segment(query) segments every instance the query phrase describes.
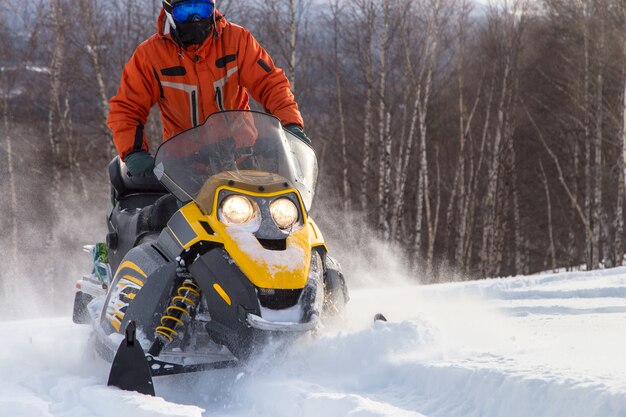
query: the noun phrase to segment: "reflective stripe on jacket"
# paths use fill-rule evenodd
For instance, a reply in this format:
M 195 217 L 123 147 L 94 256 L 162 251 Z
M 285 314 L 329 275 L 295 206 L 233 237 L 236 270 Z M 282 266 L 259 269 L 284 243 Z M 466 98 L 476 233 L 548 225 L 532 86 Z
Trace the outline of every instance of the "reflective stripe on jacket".
M 183 49 L 172 39 L 163 9 L 158 21 L 160 31 L 139 45 L 124 69 L 117 95 L 111 99 L 108 126 L 113 132 L 114 143 L 122 159 L 134 151 L 149 149 L 143 129 L 152 107 L 158 103 L 161 113 L 164 141 L 181 132 L 203 122 L 210 114 L 223 110 L 250 109 L 248 92 L 270 113 L 279 118 L 284 125 L 295 123 L 304 127 L 303 121 L 283 70 L 276 67 L 268 54 L 247 30 L 229 22 L 216 10 L 216 27 L 203 44 Z

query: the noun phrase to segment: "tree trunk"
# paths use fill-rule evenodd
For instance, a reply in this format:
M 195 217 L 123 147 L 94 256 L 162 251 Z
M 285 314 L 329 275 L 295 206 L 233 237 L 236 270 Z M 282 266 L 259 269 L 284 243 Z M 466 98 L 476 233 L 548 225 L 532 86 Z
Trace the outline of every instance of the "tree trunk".
M 623 243 L 624 231 L 624 201 L 626 192 L 625 188 L 626 176 L 626 84 L 626 38 L 623 42 L 624 48 L 623 52 L 622 77 L 623 82 L 622 95 L 622 115 L 618 150 L 619 148 L 618 167 L 617 194 L 615 238 L 615 254 L 616 266 L 622 266 L 624 262 L 624 247 Z M 626 19 L 626 7 L 624 7 L 624 16 Z M 626 30 L 623 32 L 626 34 Z
M 590 102 L 590 44 L 588 29 L 587 12 L 585 3 L 583 1 L 583 50 L 584 54 L 583 93 L 583 111 L 585 138 L 585 189 L 584 212 L 588 223 L 590 223 L 592 216 L 591 212 L 592 208 L 592 159 L 591 154 L 592 150 L 591 145 L 590 113 L 591 109 Z M 585 249 L 587 270 L 592 270 L 596 268 L 593 259 L 593 254 L 595 251 L 593 236 L 586 240 L 586 251 Z
M 58 201 L 60 181 L 60 169 L 58 165 L 59 161 L 60 148 L 59 131 L 61 128 L 61 106 L 60 102 L 61 88 L 61 78 L 63 66 L 64 44 L 64 37 L 60 20 L 62 13 L 59 0 L 50 2 L 51 12 L 51 18 L 54 30 L 55 36 L 50 67 L 50 85 L 48 117 L 48 129 L 49 143 L 52 157 L 51 160 L 52 199 L 54 205 Z
M 509 172 L 509 167 L 501 162 L 500 167 L 498 186 L 496 193 L 493 242 L 492 259 L 492 271 L 491 276 L 500 277 L 503 264 L 503 259 L 505 239 L 505 235 L 507 228 L 508 219 L 507 215 L 510 211 L 511 199 L 510 195 L 511 191 L 509 186 L 507 186 Z M 502 150 L 506 149 L 503 142 Z
M 388 213 L 390 186 L 389 187 L 390 177 L 389 172 L 391 160 L 391 138 L 387 135 L 387 131 L 386 88 L 386 52 L 388 45 L 389 19 L 389 0 L 384 0 L 382 5 L 383 9 L 383 21 L 379 53 L 380 57 L 379 104 L 379 171 L 378 196 L 378 226 L 384 240 L 388 240 L 390 236 L 390 229 Z
M 341 141 L 342 173 L 342 197 L 344 214 L 351 212 L 351 189 L 349 179 L 349 171 L 347 145 L 347 140 L 343 100 L 341 76 L 341 67 L 339 49 L 339 0 L 335 0 L 334 6 L 332 4 L 334 33 L 333 44 L 334 48 L 336 99 L 337 97 L 337 104 Z
M 399 164 L 394 164 L 396 167 L 394 181 L 394 203 L 391 212 L 391 234 L 396 241 L 401 241 L 401 236 L 400 219 L 402 215 L 399 210 L 404 203 L 404 195 L 406 179 L 408 174 L 407 170 L 409 162 L 412 156 L 414 137 L 414 128 L 411 135 L 407 133 L 407 127 L 414 127 L 413 120 L 409 120 L 410 113 L 414 119 L 416 116 L 415 112 L 411 113 L 410 110 L 416 107 L 408 105 L 414 101 L 411 99 L 413 90 L 416 84 L 411 56 L 411 41 L 408 39 L 410 35 L 410 27 L 403 27 L 401 39 L 403 55 L 403 68 L 408 80 L 407 88 L 403 88 L 403 105 L 402 128 L 400 134 L 398 157 Z M 410 2 L 402 24 L 406 25 L 410 15 Z
M 579 218 L 584 228 L 586 240 L 590 240 L 593 238 L 593 234 L 589 219 L 585 212 L 584 207 L 581 207 L 566 180 L 559 159 L 549 146 L 528 108 L 524 105 L 526 113 L 544 148 L 552 160 L 557 170 L 558 176 L 558 180 L 568 196 L 571 202 L 575 207 Z
M 509 141 L 509 150 L 511 161 L 511 177 L 510 179 L 512 186 L 511 194 L 512 192 L 513 206 L 514 233 L 515 259 L 515 270 L 514 272 L 516 275 L 523 274 L 524 266 L 524 262 L 523 257 L 525 252 L 523 246 L 523 237 L 521 224 L 520 203 L 516 166 L 516 157 L 515 148 L 511 137 Z
M 577 204 L 579 193 L 578 181 L 575 175 L 572 185 L 572 191 L 573 199 L 570 205 L 570 216 L 572 220 L 570 223 L 568 233 L 568 249 L 569 265 L 571 266 L 575 265 L 577 258 L 578 260 L 577 251 L 575 225 L 574 221 L 577 215 Z M 574 165 L 574 173 L 578 173 L 580 164 L 580 148 L 576 137 L 574 140 L 574 155 L 573 159 Z
M 490 124 L 495 86 L 495 74 L 490 86 L 486 104 L 485 115 L 481 138 L 481 142 L 478 153 L 479 159 L 476 165 L 475 169 L 470 170 L 470 177 L 468 182 L 468 186 L 470 193 L 466 201 L 466 206 L 463 211 L 463 216 L 467 233 L 464 241 L 459 241 L 457 248 L 457 258 L 461 259 L 461 262 L 464 267 L 463 272 L 467 273 L 470 272 L 472 251 L 473 235 L 476 219 L 476 212 L 478 205 L 478 192 L 479 180 L 486 157 L 486 145 Z
M 50 150 L 51 190 L 50 195 L 51 199 L 52 215 L 57 216 L 60 210 L 61 192 L 61 147 L 59 133 L 67 128 L 61 105 L 61 92 L 63 65 L 66 41 L 65 37 L 62 5 L 60 0 L 52 0 L 50 4 L 50 17 L 54 33 L 54 40 L 50 65 L 50 86 L 49 99 L 48 130 Z M 51 299 L 55 299 L 56 287 L 54 283 L 58 271 L 56 263 L 52 262 L 44 273 L 44 281 L 50 289 Z M 58 235 L 57 228 L 52 226 L 45 242 L 45 253 L 52 254 L 58 249 Z
M 510 179 L 510 191 L 512 195 L 514 240 L 515 274 L 522 274 L 524 267 L 523 256 L 524 256 L 520 208 L 520 203 L 517 170 L 517 160 L 514 141 L 513 127 L 514 123 L 513 117 L 513 105 L 517 103 L 517 97 L 519 89 L 519 80 L 516 73 L 514 75 L 515 81 L 513 84 L 513 90 L 509 98 L 508 106 L 509 110 L 505 125 L 505 135 L 507 143 L 509 157 Z
M 83 17 L 83 21 L 86 22 L 88 38 L 89 41 L 86 47 L 86 50 L 92 64 L 99 97 L 100 109 L 102 116 L 102 124 L 101 128 L 103 133 L 108 139 L 106 148 L 107 156 L 111 157 L 117 153 L 113 142 L 111 133 L 107 126 L 107 122 L 109 110 L 109 103 L 104 75 L 104 70 L 101 64 L 98 49 L 103 46 L 98 38 L 96 30 L 96 22 L 94 18 L 94 13 L 91 0 L 80 0 L 80 6 Z
M 1 269 L 9 276 L 15 272 L 20 261 L 18 253 L 19 241 L 18 206 L 14 156 L 13 143 L 9 118 L 9 103 L 8 94 L 4 94 L 1 98 L 3 127 L 3 139 L 6 145 L 6 153 L 7 180 L 9 188 L 9 222 L 10 238 L 8 243 L 10 244 L 6 267 Z M 8 291 L 8 281 L 4 278 L 0 287 L 0 295 L 5 295 Z
M 416 132 L 420 128 L 420 143 L 422 133 L 426 135 L 426 128 L 425 124 L 427 114 L 425 109 L 429 104 L 432 79 L 438 47 L 441 27 L 438 21 L 439 5 L 439 0 L 435 0 L 431 16 L 428 20 L 424 41 L 423 64 L 418 66 L 419 70 L 417 77 L 415 76 L 414 69 L 417 65 L 411 62 L 411 51 L 414 46 L 410 38 L 403 36 L 403 47 L 405 62 L 405 66 L 411 85 L 415 90 L 415 99 L 412 105 L 411 117 L 408 134 L 399 172 L 399 176 L 396 180 L 396 200 L 392 216 L 394 220 L 395 236 L 399 240 L 401 230 L 400 223 L 404 217 L 405 193 L 407 183 L 409 166 L 412 159 Z M 422 208 L 424 193 L 420 185 L 422 170 L 421 164 L 418 173 L 418 189 L 416 197 L 416 217 L 422 218 L 423 208 Z M 414 230 L 406 232 L 413 233 L 413 239 L 412 246 L 415 251 L 419 245 L 421 252 L 421 221 L 416 220 Z M 418 158 L 421 162 L 423 156 L 420 149 L 418 153 Z M 420 256 L 418 251 L 415 256 Z M 416 237 L 419 231 L 420 237 Z
M 404 207 L 406 183 L 408 178 L 408 170 L 410 162 L 413 156 L 413 151 L 417 121 L 419 101 L 421 94 L 421 73 L 417 80 L 413 73 L 413 64 L 410 56 L 411 46 L 410 40 L 403 36 L 403 45 L 405 70 L 409 76 L 411 87 L 416 87 L 415 99 L 412 104 L 411 118 L 409 122 L 409 129 L 406 138 L 403 140 L 401 145 L 406 144 L 402 149 L 400 157 L 400 166 L 397 172 L 395 191 L 396 198 L 392 216 L 392 226 L 394 230 L 395 240 L 400 241 L 402 229 L 400 226 L 404 212 Z M 409 91 L 409 87 L 405 91 L 408 105 Z
M 505 107 L 509 90 L 509 77 L 511 70 L 511 58 L 507 52 L 505 59 L 502 78 L 502 82 L 495 134 L 487 180 L 487 188 L 484 208 L 483 229 L 483 235 L 481 253 L 481 272 L 484 277 L 493 275 L 495 269 L 494 260 L 494 249 L 496 229 L 496 198 L 500 169 L 500 150 L 504 128 L 505 116 Z
M 61 96 L 61 89 L 63 64 L 65 49 L 65 39 L 64 26 L 62 20 L 63 13 L 60 0 L 54 0 L 50 2 L 51 12 L 51 20 L 54 33 L 54 40 L 50 66 L 50 84 L 48 122 L 48 131 L 51 156 L 52 203 L 55 207 L 59 200 L 60 194 L 61 176 L 59 164 L 60 146 L 59 131 L 63 128 L 64 121 L 62 117 Z
M 604 105 L 603 100 L 604 77 L 602 65 L 601 64 L 597 75 L 596 96 L 595 132 L 593 144 L 593 170 L 594 174 L 593 191 L 593 210 L 592 215 L 593 247 L 591 260 L 592 264 L 591 270 L 598 268 L 602 259 L 600 258 L 602 213 L 602 153 Z M 602 51 L 604 47 L 604 40 L 600 40 L 600 50 Z
M 546 199 L 547 215 L 548 223 L 549 245 L 549 253 L 551 261 L 551 267 L 554 272 L 557 266 L 556 261 L 556 253 L 554 239 L 554 230 L 552 218 L 552 209 L 550 192 L 548 179 L 543 166 L 542 162 L 540 160 L 540 168 L 542 176 L 542 183 L 544 187 Z
M 459 151 L 450 198 L 446 212 L 448 255 L 453 266 L 458 266 L 459 259 L 455 257 L 456 254 L 454 250 L 458 240 L 462 239 L 461 234 L 463 219 L 461 219 L 461 212 L 464 205 L 464 201 L 467 197 L 465 193 L 465 161 L 466 157 L 465 152 L 466 127 L 467 110 L 465 104 L 464 91 L 465 87 L 464 74 L 464 70 L 463 47 L 465 44 L 464 28 L 466 23 L 464 10 L 463 9 L 457 23 L 457 36 L 455 48 L 457 79 L 458 96 L 459 126 L 458 132 L 459 136 Z M 455 217 L 454 207 L 457 207 L 457 212 Z M 479 91 L 477 97 L 481 96 Z
M 374 26 L 374 10 L 373 1 L 367 2 L 366 19 L 366 25 L 364 37 L 364 69 L 366 85 L 366 98 L 364 112 L 364 125 L 363 150 L 361 168 L 361 174 L 360 201 L 362 214 L 366 220 L 368 216 L 368 203 L 370 200 L 368 190 L 370 166 L 370 151 L 372 131 L 373 93 L 373 60 L 372 41 Z
M 418 95 L 418 119 L 419 125 L 418 125 L 420 136 L 418 181 L 415 202 L 416 213 L 414 229 L 413 251 L 416 257 L 421 256 L 422 248 L 422 231 L 424 219 L 425 200 L 428 196 L 429 179 L 427 145 L 427 132 L 428 108 L 430 104 L 430 98 L 433 80 L 433 75 L 436 55 L 442 23 L 440 20 L 441 4 L 439 0 L 435 0 L 433 4 L 432 14 L 431 18 L 434 26 L 432 30 L 433 34 L 430 44 L 430 50 L 427 49 L 426 57 L 428 58 L 423 88 L 423 94 L 421 98 Z M 427 273 L 431 272 L 427 269 Z
M 296 5 L 296 0 L 289 0 L 289 50 L 288 71 L 288 75 L 291 86 L 291 91 L 295 93 L 296 79 L 297 50 L 297 38 Z
M 622 4 L 622 16 L 624 24 L 622 28 L 622 70 L 621 77 L 623 84 L 622 93 L 621 124 L 620 137 L 618 138 L 620 155 L 618 159 L 618 190 L 617 197 L 616 220 L 615 258 L 617 266 L 622 266 L 624 262 L 624 205 L 626 197 L 626 5 Z
M 419 111 L 419 129 L 420 135 L 419 160 L 420 162 L 418 174 L 418 184 L 415 203 L 416 203 L 416 219 L 415 223 L 413 248 L 416 256 L 420 256 L 421 252 L 422 237 L 423 217 L 425 198 L 427 197 L 426 188 L 429 184 L 428 160 L 427 153 L 427 122 L 428 108 L 430 101 L 430 93 L 432 85 L 432 77 L 434 62 L 434 53 L 431 57 L 432 60 L 427 71 L 424 87 L 424 94 L 418 107 Z
M 425 194 L 426 223 L 428 227 L 428 240 L 426 262 L 426 273 L 431 281 L 431 283 L 434 276 L 434 269 L 433 269 L 435 250 L 435 243 L 438 229 L 440 208 L 441 204 L 441 175 L 439 161 L 439 147 L 435 144 L 436 185 L 435 202 L 434 214 L 431 207 L 430 196 L 430 188 L 428 183 L 426 183 Z

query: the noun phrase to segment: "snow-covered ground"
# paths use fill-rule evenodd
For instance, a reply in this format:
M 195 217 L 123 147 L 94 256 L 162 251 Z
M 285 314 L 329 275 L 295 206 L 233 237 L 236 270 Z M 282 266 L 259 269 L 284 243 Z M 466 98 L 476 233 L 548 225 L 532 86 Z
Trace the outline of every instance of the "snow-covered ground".
M 428 286 L 410 286 L 352 291 L 347 324 L 342 330 L 328 329 L 315 337 L 305 337 L 288 346 L 272 344 L 245 370 L 228 370 L 155 379 L 157 399 L 106 387 L 109 366 L 92 353 L 87 326 L 74 325 L 68 317 L 0 322 L 0 416 L 22 417 L 151 416 L 247 416 L 287 417 L 352 416 L 514 417 L 567 416 L 626 417 L 626 267 L 594 273 L 568 273 Z M 375 312 L 384 312 L 390 322 L 371 324 Z

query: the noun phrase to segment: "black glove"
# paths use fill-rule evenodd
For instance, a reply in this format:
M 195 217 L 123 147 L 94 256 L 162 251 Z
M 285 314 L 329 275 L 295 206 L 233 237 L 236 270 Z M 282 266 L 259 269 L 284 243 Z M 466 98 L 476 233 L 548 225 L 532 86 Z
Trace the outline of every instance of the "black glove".
M 155 167 L 154 157 L 149 154 L 148 151 L 142 150 L 127 155 L 124 161 L 131 176 L 140 177 L 148 177 L 153 175 L 153 171 Z
M 289 124 L 285 126 L 283 128 L 296 136 L 305 142 L 309 145 L 313 145 L 310 139 L 305 133 L 300 125 L 296 124 Z

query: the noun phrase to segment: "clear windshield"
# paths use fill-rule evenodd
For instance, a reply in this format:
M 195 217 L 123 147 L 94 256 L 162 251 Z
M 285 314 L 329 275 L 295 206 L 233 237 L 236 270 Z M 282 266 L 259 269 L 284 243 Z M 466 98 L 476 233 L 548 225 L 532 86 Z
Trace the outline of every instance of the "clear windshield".
M 317 160 L 312 148 L 295 136 L 283 130 L 279 120 L 268 114 L 246 111 L 229 111 L 211 115 L 202 125 L 181 133 L 162 144 L 157 152 L 155 160 L 157 178 L 174 194 L 184 202 L 197 201 L 200 192 L 209 179 L 219 174 L 227 173 L 243 181 L 248 177 L 253 184 L 259 173 L 276 175 L 299 191 L 307 210 L 309 210 L 312 202 L 318 173 Z

